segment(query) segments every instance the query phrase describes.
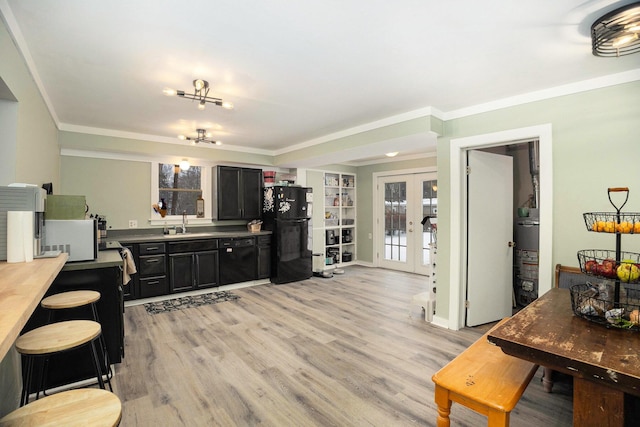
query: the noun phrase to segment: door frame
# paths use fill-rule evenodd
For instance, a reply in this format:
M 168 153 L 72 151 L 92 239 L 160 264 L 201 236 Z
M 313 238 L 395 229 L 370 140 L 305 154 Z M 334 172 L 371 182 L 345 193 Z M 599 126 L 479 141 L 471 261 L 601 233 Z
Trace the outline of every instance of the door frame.
M 373 263 L 374 267 L 380 267 L 380 260 L 379 255 L 385 249 L 381 243 L 379 226 L 380 221 L 384 221 L 384 209 L 380 209 L 382 201 L 379 196 L 379 191 L 377 187 L 378 180 L 380 177 L 384 177 L 400 175 L 406 175 L 426 173 L 437 173 L 437 166 L 428 166 L 430 167 L 399 170 L 376 172 L 372 173 L 372 180 L 373 220 L 372 238 L 374 243 Z
M 553 281 L 552 250 L 553 191 L 552 178 L 553 174 L 552 151 L 552 124 L 540 125 L 454 139 L 450 141 L 449 153 L 450 159 L 450 192 L 449 233 L 450 262 L 449 267 L 449 311 L 448 322 L 441 320 L 442 325 L 457 331 L 465 325 L 464 291 L 467 283 L 462 279 L 466 276 L 467 207 L 466 196 L 467 192 L 466 175 L 467 151 L 471 149 L 486 148 L 507 145 L 520 141 L 539 139 L 540 175 L 540 207 L 539 214 L 540 220 L 539 279 L 539 296 L 551 289 Z M 437 323 L 437 317 L 433 320 Z

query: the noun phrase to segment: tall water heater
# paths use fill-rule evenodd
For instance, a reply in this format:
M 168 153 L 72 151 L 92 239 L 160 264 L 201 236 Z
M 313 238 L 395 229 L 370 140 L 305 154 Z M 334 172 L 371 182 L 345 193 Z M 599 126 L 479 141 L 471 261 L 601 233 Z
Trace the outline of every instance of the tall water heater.
M 526 306 L 538 297 L 539 245 L 539 219 L 535 217 L 516 218 L 514 228 L 515 240 L 516 244 L 515 251 L 514 288 L 516 299 L 516 303 L 520 306 Z

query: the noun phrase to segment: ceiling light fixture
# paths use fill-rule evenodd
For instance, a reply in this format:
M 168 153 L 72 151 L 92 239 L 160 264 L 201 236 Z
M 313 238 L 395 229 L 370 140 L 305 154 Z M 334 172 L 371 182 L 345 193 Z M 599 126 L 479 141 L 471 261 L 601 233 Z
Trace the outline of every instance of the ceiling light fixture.
M 192 145 L 199 144 L 197 143 L 203 142 L 212 144 L 217 145 L 222 145 L 221 141 L 210 140 L 206 139 L 212 136 L 206 133 L 205 129 L 196 129 L 198 136 L 194 138 L 192 137 L 188 137 L 184 135 L 179 135 L 178 138 L 184 140 L 191 141 Z
M 188 160 L 184 159 L 179 163 L 179 167 L 181 171 L 188 171 L 190 167 L 190 164 Z
M 198 101 L 198 110 L 204 110 L 207 103 L 212 103 L 227 109 L 234 109 L 233 103 L 224 101 L 219 98 L 209 97 L 208 95 L 210 88 L 208 81 L 197 79 L 193 81 L 194 93 L 185 93 L 185 91 L 166 88 L 162 92 L 168 96 L 177 96 L 196 101 Z
M 640 52 L 640 1 L 617 9 L 603 16 L 594 22 L 591 27 L 592 43 L 592 51 L 594 56 L 609 57 L 617 57 Z
M 391 152 L 384 154 L 388 157 L 394 157 L 399 153 L 397 152 Z

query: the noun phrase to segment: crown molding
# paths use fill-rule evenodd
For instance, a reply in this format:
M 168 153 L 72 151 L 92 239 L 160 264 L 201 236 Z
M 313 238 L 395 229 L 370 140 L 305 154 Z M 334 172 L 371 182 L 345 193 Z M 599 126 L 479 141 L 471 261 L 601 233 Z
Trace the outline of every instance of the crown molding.
M 59 131 L 66 131 L 76 133 L 82 133 L 94 135 L 148 141 L 179 145 L 185 146 L 185 142 L 176 138 L 122 131 L 66 124 L 63 123 L 59 125 Z M 199 147 L 218 150 L 231 151 L 269 156 L 273 156 L 273 152 L 269 150 L 235 146 L 222 144 L 222 145 L 205 144 L 197 146 Z
M 591 79 L 559 86 L 515 96 L 501 99 L 473 106 L 447 112 L 443 114 L 443 121 L 451 120 L 511 107 L 554 98 L 588 91 L 631 82 L 640 80 L 640 68 L 624 72 Z
M 309 140 L 290 146 L 286 148 L 274 151 L 274 155 L 279 155 L 306 148 L 338 139 L 347 137 L 361 133 L 396 124 L 421 117 L 432 116 L 442 119 L 442 112 L 430 106 L 427 107 L 392 116 L 379 120 L 371 122 L 313 139 Z

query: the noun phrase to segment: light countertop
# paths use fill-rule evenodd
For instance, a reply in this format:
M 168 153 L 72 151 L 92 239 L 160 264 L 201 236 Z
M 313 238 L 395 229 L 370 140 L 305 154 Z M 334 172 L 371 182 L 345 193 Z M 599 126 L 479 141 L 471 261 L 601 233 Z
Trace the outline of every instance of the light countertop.
M 97 259 L 92 261 L 81 261 L 67 262 L 62 270 L 63 271 L 88 270 L 89 269 L 104 268 L 118 266 L 123 266 L 123 260 L 118 250 L 106 250 L 104 251 L 99 251 Z
M 55 258 L 36 259 L 27 263 L 14 263 L 0 262 L 0 360 L 4 357 L 13 344 L 33 312 L 52 283 L 67 261 L 68 255 L 64 253 Z

